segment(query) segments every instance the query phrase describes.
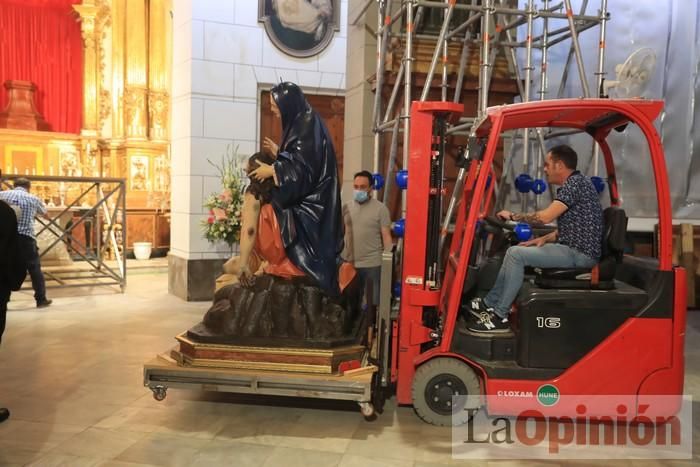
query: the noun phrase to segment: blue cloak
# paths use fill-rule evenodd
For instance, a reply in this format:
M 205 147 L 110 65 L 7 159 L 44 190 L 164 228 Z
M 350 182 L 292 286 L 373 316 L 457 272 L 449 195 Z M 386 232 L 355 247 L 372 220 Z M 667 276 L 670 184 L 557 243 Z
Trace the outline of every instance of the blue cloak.
M 340 192 L 335 151 L 327 129 L 321 118 L 308 104 L 300 88 L 292 83 L 286 82 L 273 87 L 271 94 L 281 113 L 283 135 L 276 161 L 273 165 L 279 186 L 273 190 L 271 201 L 279 224 L 283 244 L 287 255 L 291 262 L 310 277 L 321 288 L 330 295 L 339 295 L 338 276 L 338 267 L 343 246 L 344 229 L 341 210 Z

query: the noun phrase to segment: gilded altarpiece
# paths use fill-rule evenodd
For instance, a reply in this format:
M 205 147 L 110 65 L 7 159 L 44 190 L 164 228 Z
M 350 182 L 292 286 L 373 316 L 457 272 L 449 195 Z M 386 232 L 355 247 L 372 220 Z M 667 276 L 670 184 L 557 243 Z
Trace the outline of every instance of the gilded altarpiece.
M 170 166 L 170 82 L 172 31 L 171 0 L 84 0 L 73 7 L 75 17 L 80 25 L 83 47 L 83 122 L 80 134 L 4 129 L 0 129 L 0 170 L 12 174 L 126 178 L 127 182 L 127 250 L 131 249 L 133 242 L 151 241 L 155 251 L 164 253 L 169 248 Z M 40 191 L 47 201 L 58 201 L 58 195 L 47 186 Z
M 135 242 L 151 241 L 155 250 L 166 250 L 169 245 L 170 163 L 169 139 L 172 25 L 170 0 L 111 0 L 110 5 L 110 25 L 108 33 L 101 36 L 98 54 L 103 60 L 100 70 L 100 89 L 105 90 L 97 106 L 99 127 L 103 135 L 108 134 L 104 164 L 114 175 L 127 178 L 127 230 L 128 248 Z

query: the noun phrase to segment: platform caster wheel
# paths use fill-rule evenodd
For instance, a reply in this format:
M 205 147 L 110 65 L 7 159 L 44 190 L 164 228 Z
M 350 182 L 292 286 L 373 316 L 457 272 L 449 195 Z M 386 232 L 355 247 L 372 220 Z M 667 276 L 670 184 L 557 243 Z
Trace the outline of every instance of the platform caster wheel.
M 359 404 L 361 412 L 365 419 L 369 421 L 376 419 L 376 414 L 374 406 L 371 402 L 360 402 Z
M 167 388 L 163 386 L 158 386 L 151 388 L 151 389 L 153 393 L 153 396 L 156 401 L 162 401 L 166 398 L 167 392 Z
M 456 359 L 450 358 L 437 358 L 422 365 L 416 370 L 412 387 L 412 394 L 414 409 L 419 417 L 428 423 L 440 426 L 456 426 L 464 424 L 472 417 L 475 412 L 481 405 L 480 379 L 473 369 L 466 364 Z M 466 396 L 455 399 L 454 396 Z

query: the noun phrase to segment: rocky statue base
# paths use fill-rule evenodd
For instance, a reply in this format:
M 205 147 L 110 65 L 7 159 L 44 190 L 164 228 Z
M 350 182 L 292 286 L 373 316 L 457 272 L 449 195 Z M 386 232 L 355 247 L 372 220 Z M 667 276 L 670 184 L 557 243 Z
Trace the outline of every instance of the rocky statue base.
M 202 322 L 187 331 L 186 336 L 189 341 L 196 343 L 240 346 L 327 349 L 360 344 L 363 336 L 364 321 L 360 306 L 361 297 L 359 277 L 355 277 L 339 297 L 330 297 L 317 287 L 311 284 L 307 278 L 284 279 L 279 277 L 264 274 L 256 277 L 254 285 L 247 287 L 237 284 L 225 286 L 217 291 L 212 305 L 205 315 Z

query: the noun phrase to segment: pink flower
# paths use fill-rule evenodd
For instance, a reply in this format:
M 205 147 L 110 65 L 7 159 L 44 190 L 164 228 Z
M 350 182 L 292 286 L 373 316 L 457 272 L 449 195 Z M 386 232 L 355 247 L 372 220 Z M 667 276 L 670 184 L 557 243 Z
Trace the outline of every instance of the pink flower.
M 207 220 L 208 224 L 213 224 L 215 220 L 216 219 L 212 216 L 209 216 Z
M 227 216 L 226 211 L 220 208 L 213 208 L 212 210 L 213 214 L 217 221 L 227 219 Z
M 231 202 L 232 200 L 232 193 L 230 189 L 226 189 L 219 195 L 219 199 L 222 201 L 227 202 Z

